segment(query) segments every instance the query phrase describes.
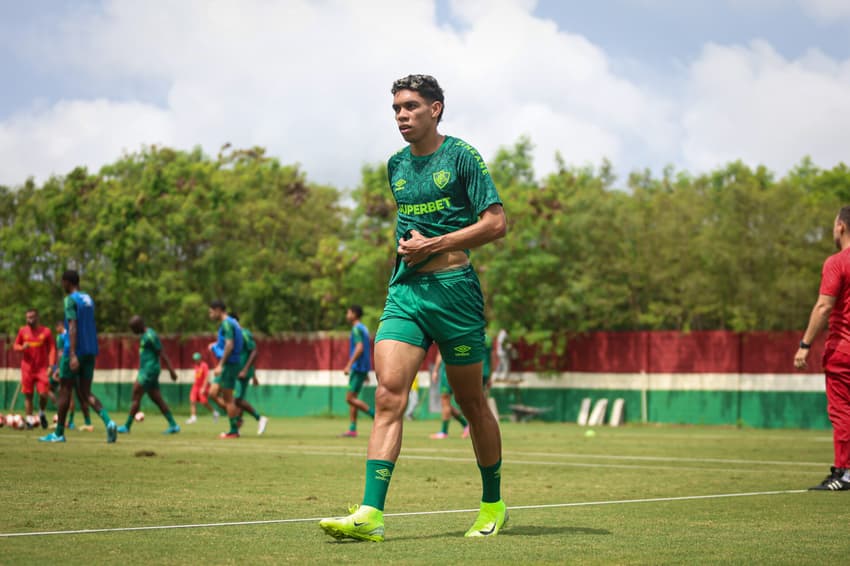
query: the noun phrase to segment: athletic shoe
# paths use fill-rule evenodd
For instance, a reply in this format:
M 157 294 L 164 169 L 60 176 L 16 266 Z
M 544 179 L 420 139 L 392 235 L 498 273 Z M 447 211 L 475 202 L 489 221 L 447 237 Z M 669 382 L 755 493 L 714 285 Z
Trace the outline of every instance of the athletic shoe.
M 48 425 L 48 421 L 46 416 L 44 413 L 40 413 L 39 416 L 40 424 L 42 429 L 46 429 Z
M 179 426 L 175 424 L 175 425 L 170 426 L 162 433 L 165 435 L 175 434 L 180 432 L 181 430 Z
M 92 432 L 95 430 L 94 429 L 93 425 L 81 425 L 79 428 L 80 431 L 87 432 Z M 73 426 L 69 426 L 69 428 L 73 428 Z
M 75 423 L 72 422 L 68 424 L 67 428 L 70 430 L 75 430 L 76 428 Z M 81 426 L 80 429 L 83 430 L 84 430 L 85 426 Z
M 118 430 L 116 425 L 114 421 L 110 421 L 107 426 L 107 443 L 115 443 L 117 439 Z
M 360 506 L 354 505 L 349 508 L 349 515 L 345 517 L 322 519 L 318 525 L 329 535 L 337 539 L 351 539 L 376 542 L 382 542 L 384 538 L 384 524 L 382 511 L 370 506 Z
M 234 433 L 232 432 L 222 432 L 219 436 L 218 438 L 223 439 L 236 439 L 240 437 L 239 433 L 238 432 Z
M 356 438 L 358 436 L 358 432 L 355 430 L 350 430 L 341 434 L 340 437 Z
M 56 435 L 55 433 L 51 433 L 47 435 L 39 438 L 39 442 L 58 443 L 63 443 L 66 441 L 64 435 Z
M 448 434 L 443 432 L 436 432 L 438 433 L 434 433 L 429 436 L 430 439 L 446 439 L 448 438 Z
M 468 438 L 470 434 L 470 432 L 469 425 L 468 425 L 464 427 L 461 437 L 464 439 Z
M 122 425 L 117 428 L 117 433 L 123 434 L 127 434 L 131 432 L 131 428 L 130 430 L 126 425 Z
M 850 490 L 850 482 L 845 481 L 842 479 L 846 470 L 832 466 L 831 468 L 831 473 L 819 484 L 808 489 L 811 490 L 838 491 Z
M 197 422 L 197 417 L 194 415 L 185 421 L 185 424 L 193 424 Z
M 508 514 L 505 503 L 500 499 L 498 502 L 492 503 L 481 502 L 480 509 L 477 519 L 469 530 L 465 533 L 465 537 L 474 537 L 495 536 L 507 524 L 508 518 Z
M 265 431 L 269 420 L 266 416 L 261 416 L 258 422 L 258 435 L 262 435 Z

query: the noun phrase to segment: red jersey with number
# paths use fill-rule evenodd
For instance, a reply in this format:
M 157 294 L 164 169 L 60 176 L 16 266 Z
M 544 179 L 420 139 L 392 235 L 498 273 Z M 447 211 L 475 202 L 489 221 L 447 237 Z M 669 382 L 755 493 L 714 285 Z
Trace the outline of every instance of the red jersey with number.
M 208 376 L 208 365 L 203 361 L 193 367 L 195 371 L 194 378 L 194 387 L 202 387 L 206 383 Z
M 50 329 L 43 326 L 32 329 L 28 324 L 19 329 L 14 345 L 14 349 L 21 352 L 23 357 L 21 368 L 23 372 L 37 372 L 44 371 L 55 362 L 55 346 Z M 28 346 L 23 349 L 24 343 Z

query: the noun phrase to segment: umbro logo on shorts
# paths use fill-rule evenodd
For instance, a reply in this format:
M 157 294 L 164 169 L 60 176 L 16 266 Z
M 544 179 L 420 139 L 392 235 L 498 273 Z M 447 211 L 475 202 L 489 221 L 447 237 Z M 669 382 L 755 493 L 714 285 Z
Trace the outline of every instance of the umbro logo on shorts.
M 472 347 L 467 345 L 459 345 L 453 348 L 456 355 L 460 357 L 461 356 L 468 356 L 470 351 L 472 350 Z

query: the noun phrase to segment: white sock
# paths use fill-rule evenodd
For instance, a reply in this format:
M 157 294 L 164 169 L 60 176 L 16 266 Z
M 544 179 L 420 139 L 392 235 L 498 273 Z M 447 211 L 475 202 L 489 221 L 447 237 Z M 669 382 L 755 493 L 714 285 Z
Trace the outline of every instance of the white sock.
M 841 479 L 842 481 L 846 482 L 850 482 L 850 469 L 847 469 Z

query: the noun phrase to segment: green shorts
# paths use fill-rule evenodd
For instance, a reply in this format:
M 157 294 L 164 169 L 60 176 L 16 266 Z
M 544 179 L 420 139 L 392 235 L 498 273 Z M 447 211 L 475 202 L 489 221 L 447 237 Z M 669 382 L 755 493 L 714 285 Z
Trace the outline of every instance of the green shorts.
M 349 381 L 348 390 L 356 394 L 359 394 L 364 384 L 368 379 L 368 372 L 356 371 L 351 370 L 349 374 Z
M 137 381 L 146 392 L 153 390 L 157 390 L 160 388 L 159 379 L 160 372 L 146 371 L 140 371 L 137 376 Z
M 60 364 L 60 379 L 86 380 L 91 381 L 94 375 L 96 356 L 92 355 L 78 356 L 79 366 L 78 371 L 72 371 L 70 367 L 70 356 L 63 355 Z
M 483 295 L 477 275 L 470 265 L 462 269 L 452 271 L 421 274 L 408 281 L 390 286 L 380 324 L 375 337 L 376 342 L 389 339 L 404 342 L 427 350 L 432 342 L 436 342 L 445 361 L 451 365 L 468 365 L 482 362 L 484 355 L 484 334 L 485 324 Z
M 244 400 L 247 394 L 248 389 L 251 382 L 251 378 L 237 378 L 235 385 L 234 396 L 235 400 Z
M 236 362 L 237 363 L 224 363 L 222 369 L 222 373 L 214 378 L 212 382 L 219 385 L 223 389 L 227 389 L 234 390 L 238 379 L 238 375 L 242 367 L 240 363 Z

